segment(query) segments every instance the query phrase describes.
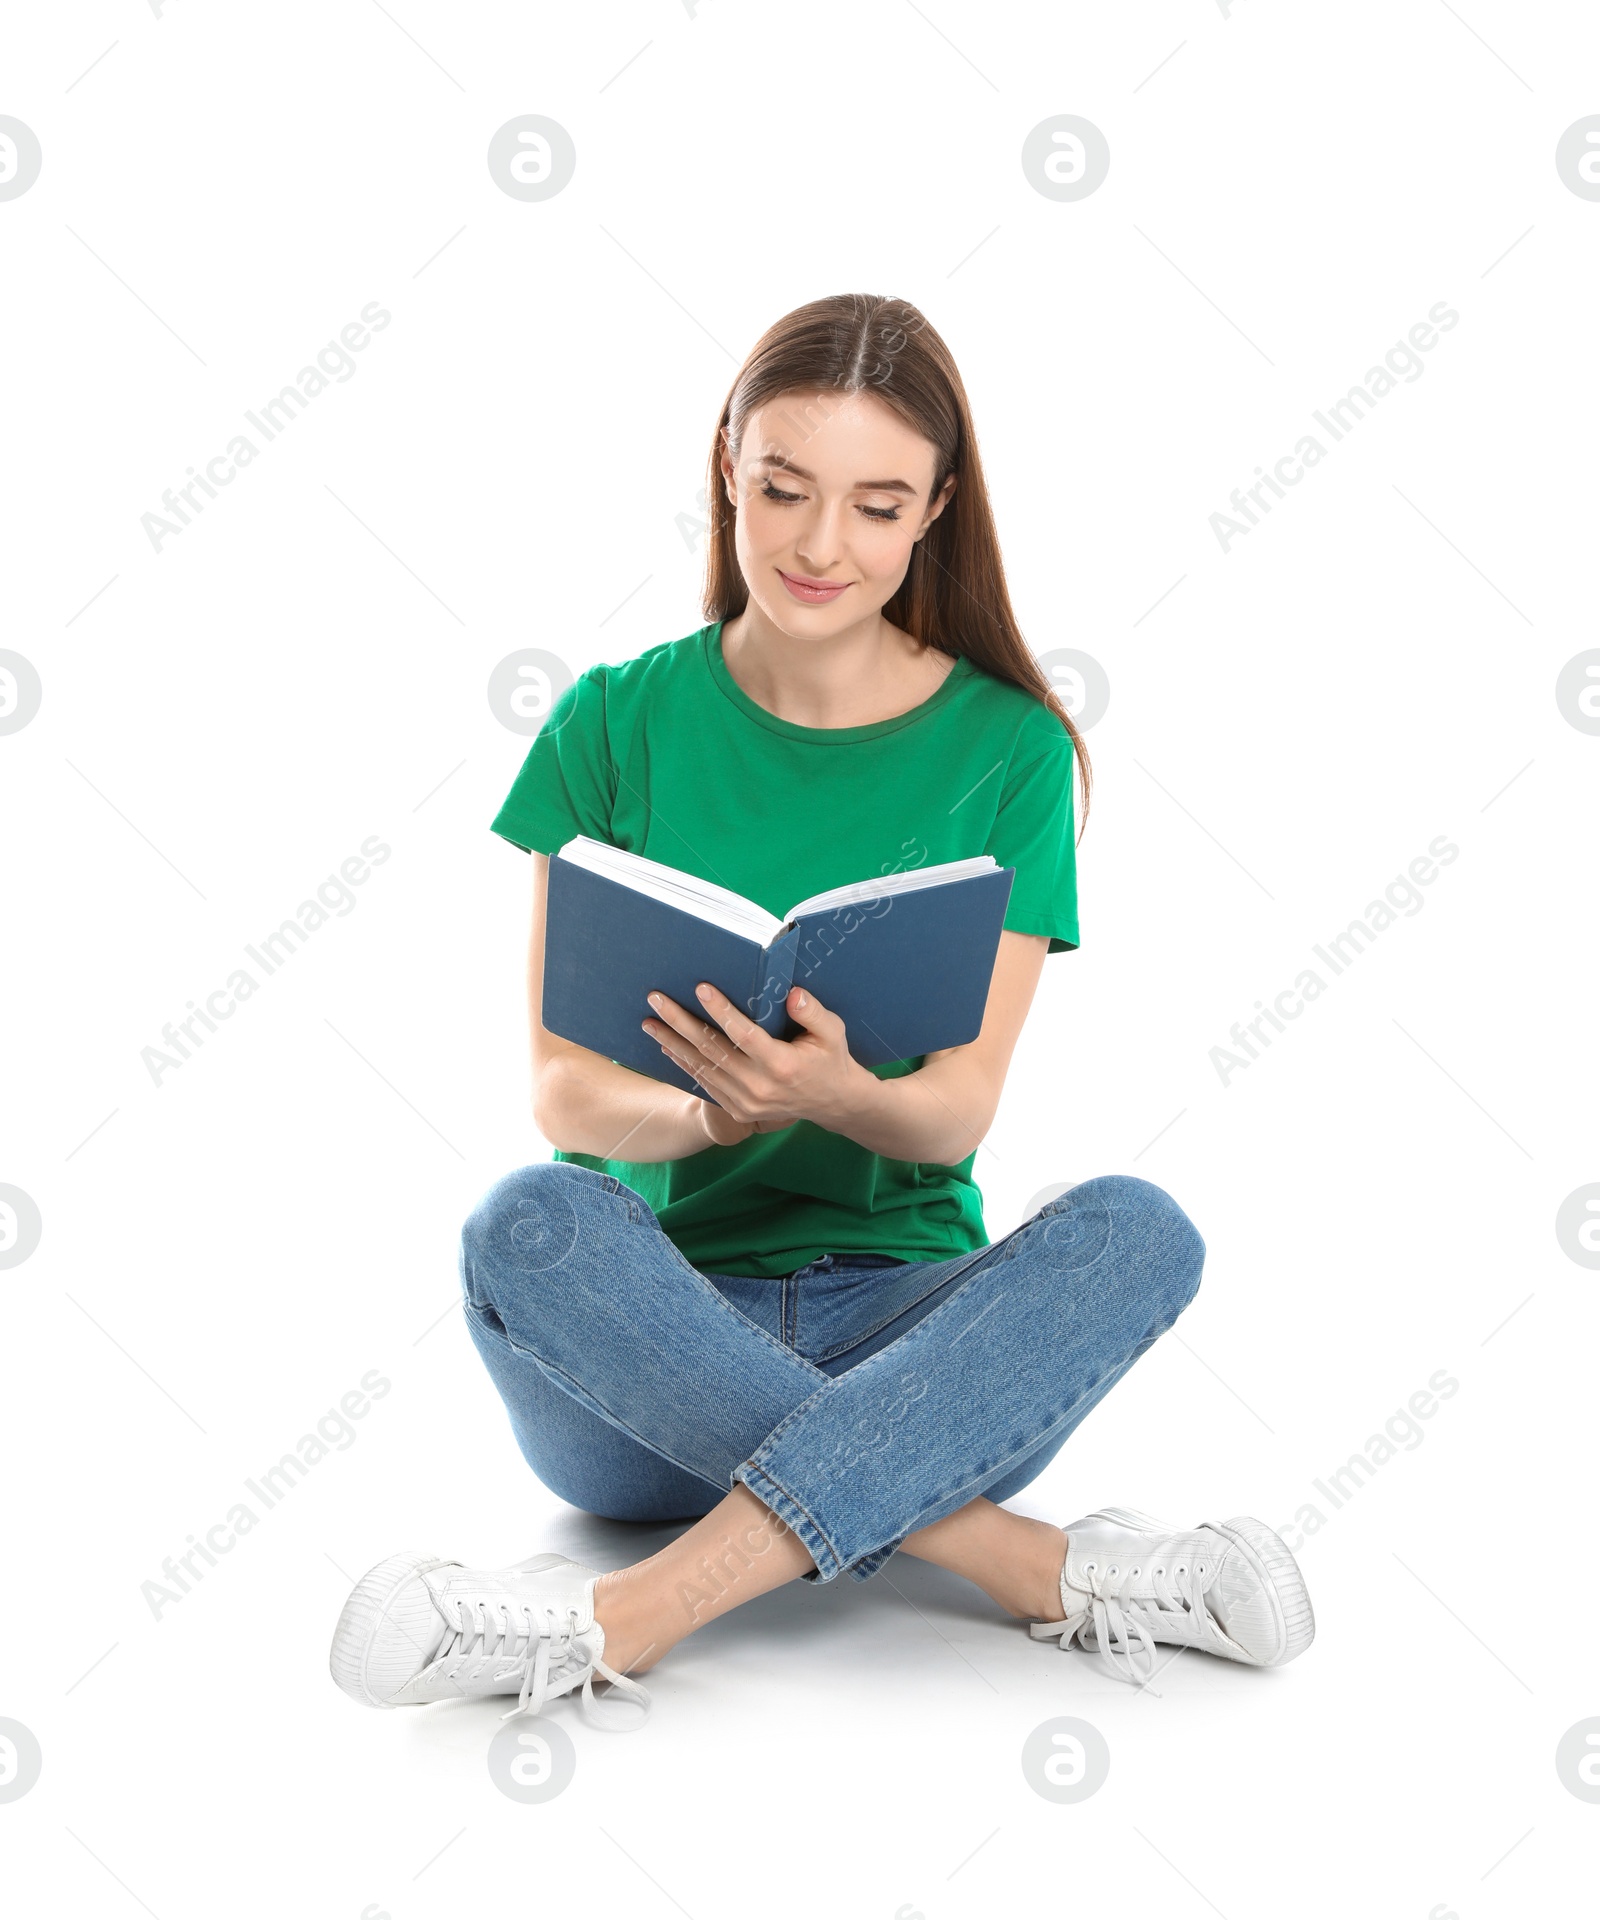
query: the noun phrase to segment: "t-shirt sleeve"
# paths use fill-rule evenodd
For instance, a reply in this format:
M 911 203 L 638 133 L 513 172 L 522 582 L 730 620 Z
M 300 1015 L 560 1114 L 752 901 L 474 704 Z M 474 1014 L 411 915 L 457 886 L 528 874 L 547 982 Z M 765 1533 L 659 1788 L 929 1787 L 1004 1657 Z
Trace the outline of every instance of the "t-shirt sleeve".
M 593 667 L 581 675 L 553 704 L 492 824 L 492 830 L 522 850 L 550 855 L 579 833 L 610 843 L 616 772 L 607 741 L 604 674 Z
M 1014 867 L 1015 875 L 1003 923 L 1005 929 L 1049 937 L 1048 953 L 1075 950 L 1079 946 L 1073 792 L 1074 751 L 1071 737 L 1061 728 L 1057 739 L 1009 769 L 986 850 L 1002 866 Z

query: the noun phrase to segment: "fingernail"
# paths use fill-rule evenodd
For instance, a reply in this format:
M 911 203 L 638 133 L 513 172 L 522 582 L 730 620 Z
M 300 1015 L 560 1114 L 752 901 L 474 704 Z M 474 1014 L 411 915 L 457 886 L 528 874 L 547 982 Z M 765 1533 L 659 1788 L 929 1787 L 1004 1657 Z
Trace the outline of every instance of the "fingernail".
M 647 1000 L 650 1005 L 657 1007 L 660 1005 L 660 994 L 652 992 L 647 995 Z

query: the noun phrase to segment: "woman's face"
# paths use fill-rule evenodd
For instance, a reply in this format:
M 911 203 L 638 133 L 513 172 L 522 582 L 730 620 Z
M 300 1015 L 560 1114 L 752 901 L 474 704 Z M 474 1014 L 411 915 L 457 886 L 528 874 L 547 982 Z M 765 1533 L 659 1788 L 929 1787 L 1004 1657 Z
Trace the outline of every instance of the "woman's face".
M 735 464 L 724 441 L 721 472 L 734 505 L 736 553 L 753 601 L 778 630 L 802 637 L 825 638 L 876 614 L 894 594 L 906 573 L 913 546 L 954 493 L 953 475 L 930 503 L 937 450 L 874 394 L 821 392 L 781 396 L 751 413 L 746 422 L 739 461 Z

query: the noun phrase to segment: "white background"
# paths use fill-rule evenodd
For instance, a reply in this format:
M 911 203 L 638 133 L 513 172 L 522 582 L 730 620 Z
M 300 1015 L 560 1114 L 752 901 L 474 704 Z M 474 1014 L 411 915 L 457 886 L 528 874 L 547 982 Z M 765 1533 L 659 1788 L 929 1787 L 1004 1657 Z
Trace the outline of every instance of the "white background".
M 1600 1176 L 1593 1103 L 1594 823 L 1600 744 L 1557 707 L 1560 667 L 1592 646 L 1596 256 L 1600 209 L 1557 176 L 1558 136 L 1600 106 L 1600 26 L 1580 7 L 1181 0 L 1117 9 L 652 1 L 589 10 L 348 0 L 258 8 L 88 0 L 13 14 L 0 44 L 0 107 L 39 136 L 39 181 L 2 202 L 7 646 L 39 671 L 40 713 L 0 743 L 9 935 L 1 1176 L 40 1207 L 39 1250 L 0 1277 L 8 1552 L 0 1708 L 41 1742 L 40 1784 L 0 1811 L 18 1910 L 407 1919 L 582 1901 L 627 1914 L 949 1916 L 1013 1910 L 1484 1917 L 1550 1910 L 1591 1858 L 1600 1814 L 1557 1778 L 1557 1739 L 1600 1707 L 1592 1634 L 1595 1274 L 1557 1244 L 1560 1202 Z M 970 391 L 1021 622 L 1036 650 L 1083 649 L 1111 679 L 1081 860 L 1082 952 L 1052 957 L 978 1174 L 997 1239 L 1044 1188 L 1121 1170 L 1165 1185 L 1207 1238 L 1196 1304 L 1017 1504 L 1060 1521 L 1111 1500 L 1174 1516 L 1328 1514 L 1301 1549 L 1320 1634 L 1301 1661 L 1267 1674 L 1186 1655 L 1141 1693 L 1027 1635 L 954 1577 L 899 1560 L 879 1582 L 787 1589 L 694 1639 L 657 1672 L 649 1727 L 611 1736 L 554 1707 L 579 1754 L 574 1784 L 548 1806 L 514 1805 L 485 1770 L 497 1702 L 366 1714 L 333 1688 L 326 1645 L 351 1578 L 406 1544 L 493 1566 L 551 1546 L 617 1565 L 658 1540 L 583 1519 L 532 1481 L 454 1305 L 458 1223 L 500 1173 L 550 1152 L 530 1124 L 522 975 L 529 864 L 487 827 L 527 748 L 489 709 L 489 673 L 519 647 L 614 662 L 698 627 L 701 550 L 685 541 L 720 403 L 749 345 L 795 304 L 852 289 L 912 299 L 950 343 Z M 140 1055 L 373 833 L 393 857 L 199 1053 L 154 1085 Z M 393 322 L 194 524 L 155 552 L 139 522 L 372 300 Z M 200 1585 L 154 1620 L 140 1588 L 373 1367 L 393 1390 Z M 1461 320 L 1266 520 L 1224 554 L 1207 522 L 1442 299 Z M 1267 1053 L 1224 1085 L 1208 1056 L 1442 833 L 1460 857 Z M 1106 1786 L 1077 1806 L 1048 1803 L 1022 1777 L 1022 1741 L 1054 1715 L 1086 1718 L 1111 1746 Z M 499 191 L 485 162 L 494 130 L 526 112 L 559 120 L 578 150 L 571 186 L 531 205 Z M 1110 177 L 1084 201 L 1045 198 L 1020 165 L 1027 132 L 1065 112 L 1105 131 Z M 1442 1367 L 1460 1389 L 1339 1511 L 1313 1490 Z

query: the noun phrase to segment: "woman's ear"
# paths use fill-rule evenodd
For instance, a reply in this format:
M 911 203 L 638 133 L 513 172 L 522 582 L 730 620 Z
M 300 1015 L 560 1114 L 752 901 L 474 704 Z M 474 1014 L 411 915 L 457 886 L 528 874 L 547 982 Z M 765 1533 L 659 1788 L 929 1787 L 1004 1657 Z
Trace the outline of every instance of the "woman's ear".
M 919 541 L 931 525 L 948 504 L 956 485 L 956 476 L 952 473 L 947 478 L 930 508 L 923 523 L 914 538 Z
M 719 468 L 722 475 L 729 504 L 736 510 L 737 506 L 737 491 L 735 477 L 736 465 L 728 436 L 728 427 L 724 424 L 719 430 L 721 445 L 719 453 Z

